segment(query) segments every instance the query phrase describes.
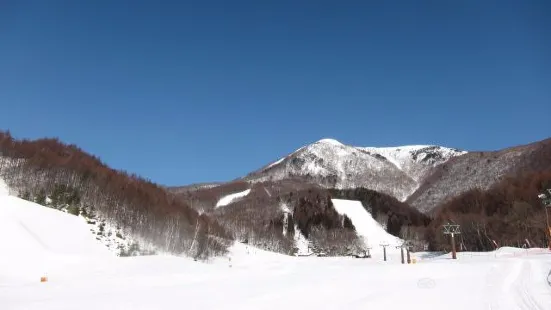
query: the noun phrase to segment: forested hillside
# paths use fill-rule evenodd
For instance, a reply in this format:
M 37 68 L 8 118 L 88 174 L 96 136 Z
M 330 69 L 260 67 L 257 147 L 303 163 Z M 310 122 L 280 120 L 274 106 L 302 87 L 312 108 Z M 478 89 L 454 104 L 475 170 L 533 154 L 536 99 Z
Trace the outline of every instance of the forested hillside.
M 434 171 L 426 180 L 407 200 L 408 204 L 423 212 L 430 212 L 450 199 L 475 188 L 483 190 L 488 190 L 505 178 L 510 177 L 516 177 L 528 173 L 535 173 L 551 170 L 551 138 L 530 144 L 512 147 L 497 151 L 487 152 L 472 152 L 452 158 L 448 162 L 435 167 Z
M 461 233 L 458 237 L 460 247 L 465 250 L 474 251 L 480 251 L 493 250 L 496 246 L 533 247 L 547 247 L 549 240 L 547 229 L 545 209 L 537 196 L 551 186 L 551 170 L 505 178 L 500 183 L 488 190 L 474 189 L 464 193 L 439 207 L 436 212 L 426 237 L 433 249 L 449 249 L 449 240 L 442 233 L 442 224 L 449 222 L 454 222 L 461 225 Z
M 359 200 L 375 219 L 393 235 L 419 241 L 419 244 L 424 244 L 423 238 L 425 228 L 430 221 L 428 217 L 394 198 L 385 194 L 362 188 L 346 190 L 328 189 L 313 183 L 306 183 L 302 178 L 250 183 L 239 181 L 227 183 L 213 187 L 176 189 L 180 198 L 199 208 L 218 220 L 227 230 L 232 232 L 237 240 L 255 245 L 261 248 L 288 254 L 297 252 L 297 239 L 303 237 L 307 239 L 313 252 L 322 252 L 331 255 L 341 255 L 362 252 L 366 246 L 358 237 L 354 228 L 349 219 L 337 213 L 330 199 L 340 199 Z M 248 190 L 247 195 L 222 207 L 216 207 L 217 201 L 228 195 Z
M 355 232 L 354 228 L 346 218 L 338 214 L 331 204 L 328 191 L 313 185 L 288 180 L 283 182 L 272 182 L 249 184 L 250 191 L 248 195 L 229 204 L 218 208 L 207 208 L 208 215 L 218 220 L 226 230 L 231 232 L 237 240 L 268 250 L 288 254 L 298 254 L 301 246 L 306 246 L 314 253 L 325 253 L 329 255 L 343 255 L 362 252 L 362 245 Z M 219 189 L 215 191 L 206 190 L 206 192 L 217 193 L 218 199 L 222 198 Z M 195 193 L 193 197 L 202 197 L 206 199 L 206 193 Z M 238 183 L 235 187 L 227 187 L 237 191 L 243 190 Z M 183 195 L 189 199 L 190 195 Z M 308 243 L 301 243 L 301 240 Z
M 42 139 L 31 141 L 14 139 L 9 132 L 0 132 L 0 176 L 20 197 L 54 207 L 65 206 L 74 214 L 84 214 L 104 223 L 119 227 L 126 234 L 140 241 L 141 245 L 158 251 L 203 258 L 213 255 L 224 253 L 232 237 L 217 222 L 198 212 L 159 186 L 136 175 L 111 169 L 94 156 L 88 154 L 74 145 L 67 145 L 56 139 Z

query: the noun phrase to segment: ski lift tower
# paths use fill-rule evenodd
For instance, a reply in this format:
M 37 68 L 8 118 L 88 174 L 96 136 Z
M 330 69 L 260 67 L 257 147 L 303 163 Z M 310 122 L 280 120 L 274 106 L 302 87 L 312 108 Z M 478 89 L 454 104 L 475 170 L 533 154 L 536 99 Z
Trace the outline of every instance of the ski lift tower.
M 538 196 L 544 206 L 546 214 L 546 219 L 548 234 L 548 247 L 551 251 L 551 226 L 549 221 L 549 217 L 548 210 L 551 209 L 551 189 L 547 189 L 547 194 L 544 193 L 539 195 Z
M 461 225 L 448 223 L 443 226 L 444 228 L 444 232 L 442 232 L 446 235 L 451 235 L 452 257 L 452 259 L 457 259 L 455 243 L 455 235 L 460 234 L 460 226 Z
M 386 246 L 387 248 L 390 244 L 386 242 L 381 243 L 380 245 L 383 249 L 384 262 L 385 261 L 387 261 L 387 257 Z
M 412 250 L 413 246 L 412 242 L 409 240 L 404 240 L 402 243 L 402 244 L 396 246 L 397 249 L 400 249 L 401 255 L 401 263 L 404 264 L 405 264 L 406 261 L 404 255 L 404 249 L 406 250 L 407 256 L 407 263 L 410 264 L 411 262 L 410 251 Z

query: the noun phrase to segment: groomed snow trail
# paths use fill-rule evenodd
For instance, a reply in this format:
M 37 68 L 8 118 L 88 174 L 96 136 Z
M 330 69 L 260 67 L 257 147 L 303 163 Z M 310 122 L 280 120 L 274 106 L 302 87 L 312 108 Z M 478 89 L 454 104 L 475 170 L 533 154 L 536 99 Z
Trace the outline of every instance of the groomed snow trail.
M 389 251 L 398 251 L 394 246 L 401 245 L 403 241 L 399 238 L 388 233 L 372 216 L 363 206 L 361 201 L 337 199 L 332 199 L 332 202 L 336 211 L 342 215 L 346 215 L 351 221 L 354 226 L 358 236 L 362 237 L 372 248 L 379 247 L 380 244 L 385 243 L 391 245 L 386 249 Z
M 215 207 L 216 208 L 220 207 L 225 206 L 232 203 L 234 201 L 238 199 L 242 198 L 246 196 L 250 193 L 251 189 L 247 189 L 247 190 L 241 192 L 235 193 L 222 197 L 217 203 Z
M 542 261 L 532 258 L 523 259 L 519 258 L 510 258 L 507 262 L 499 266 L 495 265 L 489 272 L 489 276 L 486 281 L 490 289 L 489 292 L 488 308 L 493 310 L 504 309 L 537 310 L 551 309 L 551 288 L 548 284 L 546 278 L 546 272 L 549 272 Z M 551 255 L 548 255 L 547 260 L 551 259 Z M 551 263 L 547 263 L 548 267 L 551 267 Z

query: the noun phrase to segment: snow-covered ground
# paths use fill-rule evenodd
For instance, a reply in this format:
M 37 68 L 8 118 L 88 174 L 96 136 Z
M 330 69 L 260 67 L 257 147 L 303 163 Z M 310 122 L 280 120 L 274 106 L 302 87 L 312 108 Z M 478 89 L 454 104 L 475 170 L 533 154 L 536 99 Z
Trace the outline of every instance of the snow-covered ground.
M 7 185 L 3 179 L 1 177 L 0 179 L 0 196 L 4 196 L 9 195 L 9 189 Z
M 351 221 L 354 226 L 357 233 L 367 245 L 373 248 L 379 247 L 381 244 L 385 244 L 389 245 L 389 250 L 392 251 L 396 249 L 396 246 L 401 246 L 404 241 L 388 233 L 379 223 L 375 221 L 370 213 L 365 209 L 360 201 L 337 199 L 332 199 L 333 206 L 338 213 L 342 215 L 346 215 Z
M 242 198 L 246 196 L 250 193 L 251 189 L 247 189 L 247 190 L 240 192 L 227 195 L 221 198 L 217 203 L 215 207 L 216 208 L 228 205 L 229 204 L 238 199 Z
M 220 258 L 209 264 L 195 262 L 184 258 L 156 256 L 89 260 L 80 260 L 49 274 L 49 282 L 40 283 L 35 279 L 4 278 L 6 268 L 13 274 L 25 269 L 26 265 L 16 264 L 0 269 L 0 303 L 3 309 L 190 309 L 455 309 L 551 309 L 551 288 L 546 281 L 547 274 L 551 268 L 551 254 L 545 252 L 507 257 L 495 257 L 491 252 L 484 256 L 472 256 L 460 254 L 457 262 L 446 258 L 423 260 L 416 264 L 401 265 L 397 256 L 386 262 L 370 259 L 297 257 L 284 256 L 240 245 L 234 248 L 230 258 Z
M 504 248 L 488 253 L 458 253 L 458 260 L 451 260 L 449 254 L 415 253 L 417 264 L 401 265 L 398 252 L 390 252 L 388 262 L 381 261 L 380 249 L 374 247 L 372 259 L 361 259 L 337 257 L 293 257 L 269 252 L 238 243 L 231 248 L 228 256 L 214 259 L 208 263 L 196 262 L 188 258 L 165 256 L 115 257 L 89 233 L 87 224 L 77 217 L 63 212 L 39 206 L 5 194 L 0 196 L 0 310 L 23 309 L 57 310 L 64 309 L 317 309 L 470 309 L 551 309 L 551 287 L 547 280 L 551 267 L 551 253 L 546 249 L 525 249 Z M 42 276 L 48 276 L 48 282 L 39 282 Z

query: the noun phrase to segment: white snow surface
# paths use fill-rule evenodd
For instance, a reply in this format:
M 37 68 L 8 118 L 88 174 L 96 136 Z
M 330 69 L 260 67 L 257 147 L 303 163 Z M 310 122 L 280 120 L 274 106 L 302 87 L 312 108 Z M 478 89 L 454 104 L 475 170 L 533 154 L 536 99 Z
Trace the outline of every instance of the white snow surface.
M 300 230 L 297 225 L 294 225 L 294 244 L 297 250 L 297 251 L 296 255 L 301 256 L 303 256 L 312 255 L 313 253 L 310 248 L 310 243 L 308 239 L 304 236 Z
M 551 290 L 546 279 L 551 266 L 551 253 L 544 249 L 480 253 L 459 253 L 458 260 L 451 260 L 448 255 L 419 260 L 416 264 L 402 265 L 396 252 L 389 254 L 389 260 L 327 257 L 292 257 L 265 251 L 237 243 L 227 257 L 218 258 L 209 263 L 194 262 L 190 259 L 167 256 L 154 256 L 85 260 L 74 262 L 50 274 L 48 283 L 41 283 L 35 278 L 22 280 L 16 276 L 27 267 L 16 262 L 0 270 L 0 303 L 3 309 L 15 310 L 24 309 L 56 310 L 65 309 L 178 309 L 185 306 L 186 309 L 318 309 L 345 309 L 349 310 L 378 309 L 458 309 L 482 310 L 493 309 L 551 309 Z M 16 278 L 5 278 L 8 269 Z
M 108 249 L 94 239 L 86 223 L 82 218 L 15 197 L 1 194 L 0 199 L 0 242 L 3 251 L 33 255 L 41 255 L 45 253 L 52 253 L 78 255 L 109 255 Z
M 399 238 L 388 233 L 372 216 L 363 206 L 361 201 L 337 199 L 331 199 L 334 207 L 337 212 L 342 215 L 346 215 L 351 221 L 354 226 L 358 236 L 362 238 L 365 243 L 373 248 L 377 248 L 382 244 L 388 244 L 389 246 L 387 250 L 392 251 L 396 249 L 395 247 L 400 245 L 404 242 Z
M 502 248 L 496 251 L 483 253 L 459 252 L 457 260 L 452 260 L 449 253 L 444 255 L 426 252 L 411 254 L 418 263 L 401 265 L 398 252 L 390 252 L 386 263 L 377 255 L 370 259 L 360 259 L 341 257 L 293 257 L 261 250 L 257 248 L 237 243 L 231 248 L 228 256 L 216 258 L 207 263 L 195 262 L 191 259 L 164 255 L 129 257 L 114 257 L 88 233 L 86 223 L 77 217 L 3 194 L 0 198 L 0 310 L 129 309 L 264 309 L 270 310 L 293 309 L 345 309 L 349 310 L 378 309 L 449 309 L 453 310 L 522 309 L 543 310 L 551 307 L 551 251 L 544 249 Z M 47 276 L 47 282 L 39 282 L 42 276 Z M 375 246 L 370 252 L 381 252 Z
M 315 142 L 317 143 L 321 143 L 328 144 L 336 146 L 345 146 L 342 143 L 334 139 L 329 138 L 325 138 Z
M 250 193 L 251 189 L 247 189 L 247 190 L 240 192 L 227 195 L 221 198 L 217 203 L 215 207 L 216 208 L 220 207 L 225 206 L 232 203 L 234 201 L 238 199 L 242 198 L 246 196 Z
M 281 158 L 278 160 L 270 164 L 265 168 L 263 169 L 267 169 L 276 165 L 282 162 L 285 158 L 284 156 L 283 158 Z
M 410 146 L 386 147 L 362 147 L 358 148 L 369 152 L 381 155 L 391 162 L 397 167 L 407 173 L 417 181 L 424 175 L 420 175 L 415 171 L 411 171 L 415 168 L 414 166 L 426 161 L 428 165 L 440 164 L 448 160 L 453 157 L 465 154 L 468 152 L 445 147 L 430 145 L 408 145 Z M 430 159 L 430 152 L 437 155 L 441 158 Z
M 1 177 L 0 179 L 0 196 L 4 196 L 9 195 L 9 189 L 7 185 L 3 179 Z
M 411 153 L 415 151 L 422 150 L 420 149 L 431 147 L 430 145 L 408 145 L 410 146 L 388 147 L 362 147 L 361 149 L 384 156 L 388 160 L 395 164 L 400 170 L 408 160 L 411 160 Z
M 0 198 L 0 244 L 2 251 L 0 258 L 0 287 L 6 282 L 19 285 L 50 273 L 63 272 L 63 268 L 76 264 L 83 260 L 108 259 L 114 256 L 107 248 L 96 240 L 90 231 L 84 219 L 70 214 L 46 207 L 12 196 L 6 195 L 7 191 L 3 189 Z M 5 183 L 0 188 L 6 189 Z M 0 305 L 2 305 L 2 297 L 0 297 Z

